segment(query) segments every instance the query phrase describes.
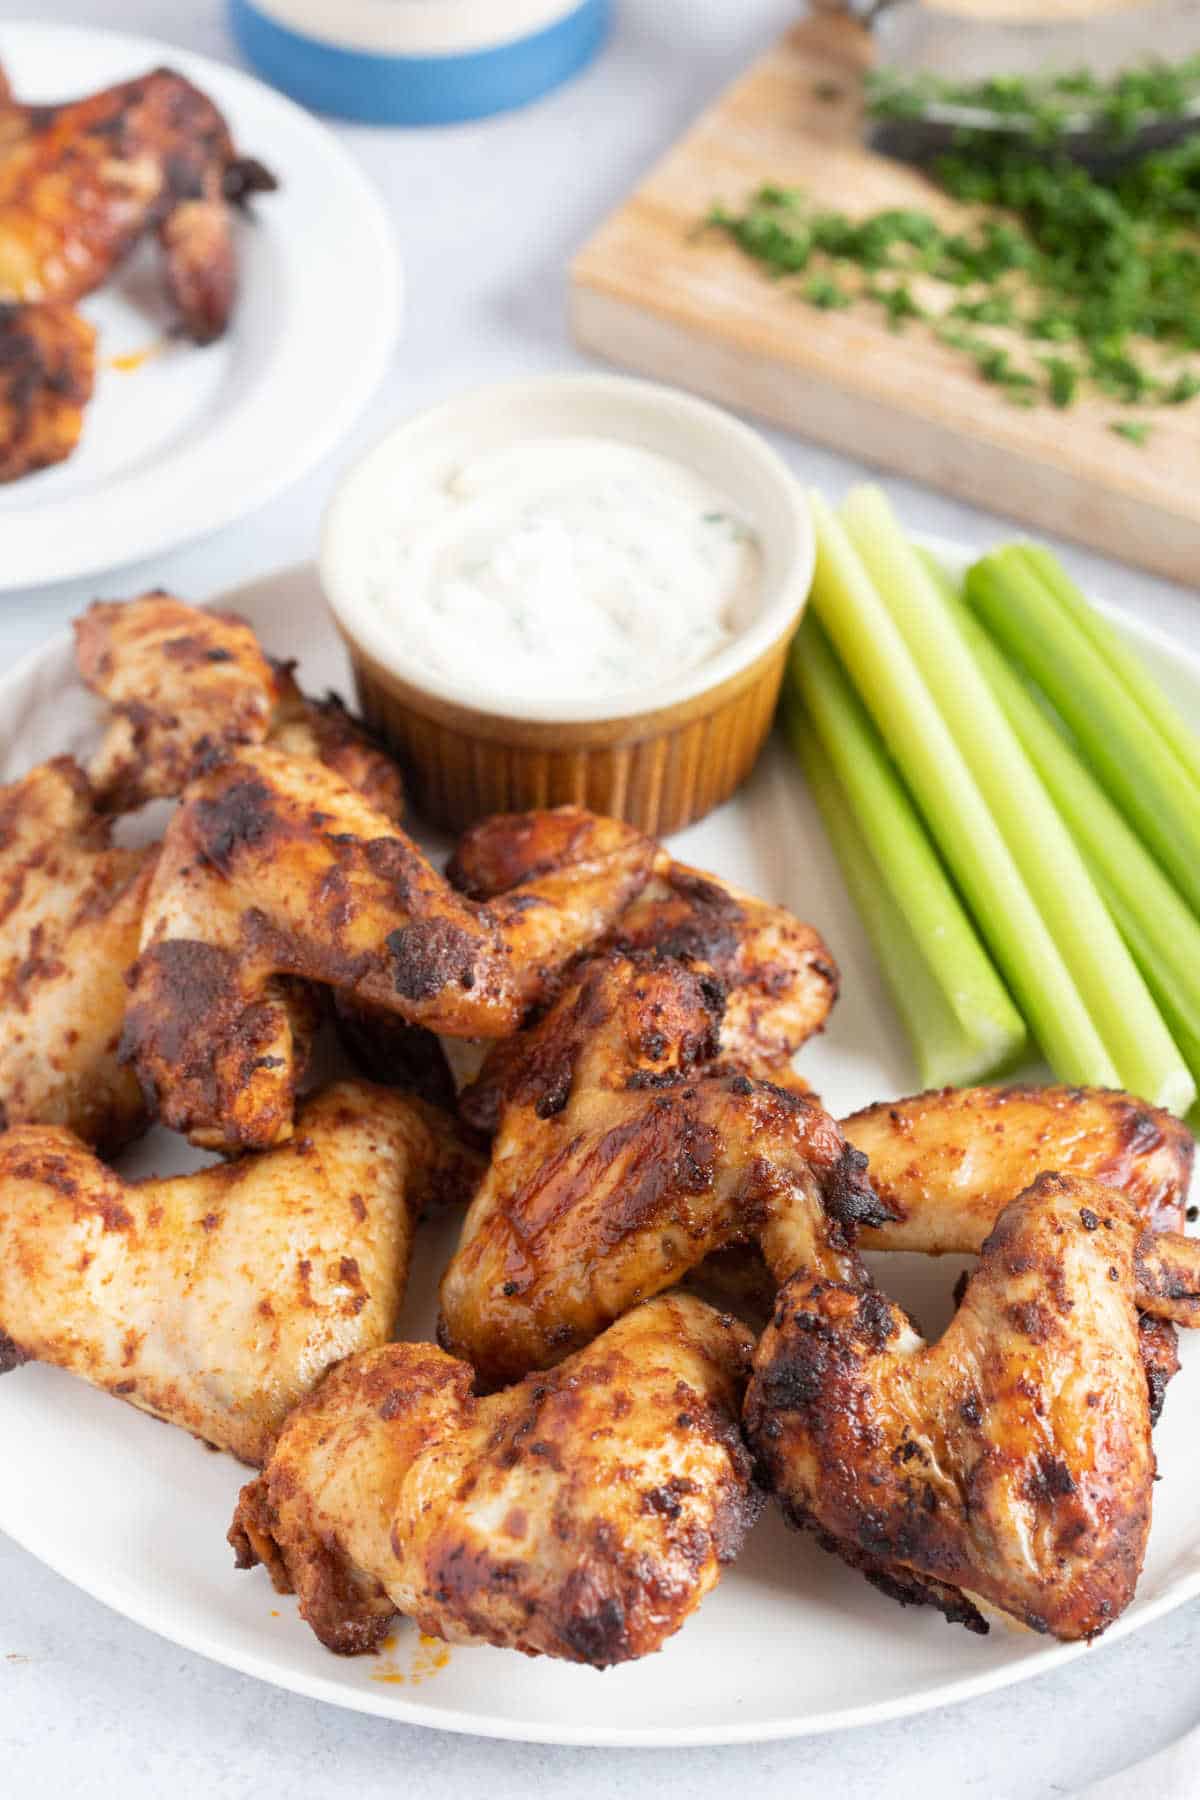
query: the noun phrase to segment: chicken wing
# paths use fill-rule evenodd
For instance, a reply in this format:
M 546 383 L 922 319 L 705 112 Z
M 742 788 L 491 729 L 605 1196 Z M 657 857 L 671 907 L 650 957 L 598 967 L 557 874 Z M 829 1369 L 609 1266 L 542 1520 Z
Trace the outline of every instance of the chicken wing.
M 476 1159 L 456 1139 L 447 1120 L 419 1103 L 357 1082 L 331 1086 L 305 1105 L 297 1137 L 282 1149 L 168 1180 L 125 1183 L 65 1130 L 18 1126 L 0 1137 L 0 1367 L 32 1360 L 58 1365 L 254 1464 L 262 1462 L 287 1414 L 335 1361 L 389 1340 L 403 1299 L 414 1220 L 433 1198 L 465 1199 L 479 1171 Z
M 721 1059 L 732 1068 L 759 1078 L 804 1088 L 789 1066 L 793 1055 L 823 1024 L 837 996 L 838 974 L 833 958 L 816 931 L 793 916 L 701 872 L 675 862 L 660 851 L 653 877 L 596 948 L 630 954 L 656 950 L 719 982 L 726 995 L 720 1042 Z M 542 824 L 547 814 L 496 815 L 465 833 L 446 872 L 451 880 L 474 898 L 491 900 L 525 879 L 553 867 L 560 847 L 546 839 Z M 463 1101 L 464 1114 L 477 1129 L 496 1130 L 510 1046 L 496 1050 Z
M 841 1122 L 846 1139 L 867 1155 L 873 1187 L 895 1215 L 893 1222 L 862 1235 L 864 1248 L 965 1253 L 977 1252 L 1004 1206 L 1046 1169 L 1091 1177 L 1123 1191 L 1145 1223 L 1161 1230 L 1182 1229 L 1194 1154 L 1192 1133 L 1170 1114 L 1118 1091 L 1047 1086 L 946 1089 L 869 1107 Z
M 168 291 L 184 331 L 197 343 L 207 343 L 224 332 L 237 291 L 231 205 L 276 185 L 262 164 L 236 156 L 225 121 L 207 97 L 174 71 L 163 68 L 79 100 L 58 105 L 6 105 L 0 130 L 0 302 L 76 301 L 103 283 L 145 233 L 156 231 L 162 248 Z
M 422 1630 L 453 1642 L 481 1642 L 603 1668 L 653 1653 L 684 1623 L 738 1551 L 760 1505 L 736 1421 L 751 1343 L 748 1332 L 691 1297 L 670 1296 L 640 1306 L 558 1370 L 481 1401 L 471 1394 L 472 1370 L 428 1344 L 399 1344 L 344 1362 L 290 1418 L 264 1475 L 243 1490 L 230 1536 L 242 1568 L 263 1561 L 279 1591 L 299 1593 L 301 1612 L 326 1647 L 345 1654 L 374 1649 L 397 1612 L 415 1618 Z
M 138 1080 L 117 1058 L 126 1001 L 125 975 L 137 955 L 142 915 L 153 867 L 153 853 L 112 847 L 109 822 L 95 814 L 85 775 L 65 756 L 38 767 L 21 780 L 0 790 L 0 1035 L 0 1127 L 29 1121 L 63 1125 L 106 1152 L 113 1153 L 145 1127 L 145 1111 Z
M 303 696 L 288 665 L 270 661 L 250 626 L 234 614 L 195 607 L 157 590 L 125 602 L 95 602 L 75 623 L 77 665 L 84 683 L 109 704 L 112 715 L 88 773 L 102 805 L 112 811 L 128 811 L 154 798 L 177 797 L 191 778 L 227 751 L 268 742 L 289 754 L 312 757 L 332 768 L 379 810 L 398 821 L 403 811 L 403 786 L 398 768 L 333 696 L 320 703 Z
M 90 324 L 63 305 L 0 305 L 0 484 L 62 461 L 74 450 L 82 431 L 83 411 L 92 394 L 95 365 L 95 334 Z
M 1200 1286 L 1200 1244 L 1176 1234 L 1154 1234 L 1123 1194 L 1094 1180 L 1045 1173 L 1005 1207 L 986 1242 L 955 1317 L 938 1343 L 926 1345 L 902 1310 L 873 1288 L 804 1275 L 786 1284 L 759 1347 L 745 1409 L 748 1436 L 789 1516 L 901 1602 L 929 1602 L 975 1629 L 986 1629 L 976 1602 L 998 1607 L 1034 1630 L 1067 1639 L 1095 1637 L 1118 1617 L 1133 1595 L 1145 1551 L 1155 1473 L 1148 1388 L 1139 1335 L 1139 1311 L 1194 1323 Z
M 265 1148 L 291 1131 L 297 1069 L 291 1027 L 276 990 L 280 974 L 318 982 L 449 1036 L 488 1037 L 513 1032 L 558 965 L 605 928 L 647 877 L 653 847 L 627 826 L 579 814 L 580 856 L 574 883 L 565 869 L 525 885 L 486 910 L 467 902 L 438 875 L 407 836 L 328 769 L 266 747 L 242 753 L 193 783 L 169 825 L 145 917 L 141 953 L 133 972 L 124 1043 L 162 1120 L 208 1148 Z
M 643 1298 L 676 1284 L 715 1250 L 746 1242 L 759 1244 L 777 1284 L 803 1266 L 841 1279 L 859 1267 L 851 1246 L 857 1226 L 885 1219 L 863 1175 L 865 1159 L 847 1147 L 837 1127 L 812 1098 L 728 1072 L 706 1073 L 719 1045 L 721 995 L 709 981 L 676 961 L 614 954 L 586 961 L 577 980 L 536 1027 L 522 1035 L 523 1055 L 510 1063 L 510 1083 L 488 1174 L 468 1214 L 459 1247 L 442 1282 L 440 1341 L 470 1360 L 490 1386 L 554 1364 Z

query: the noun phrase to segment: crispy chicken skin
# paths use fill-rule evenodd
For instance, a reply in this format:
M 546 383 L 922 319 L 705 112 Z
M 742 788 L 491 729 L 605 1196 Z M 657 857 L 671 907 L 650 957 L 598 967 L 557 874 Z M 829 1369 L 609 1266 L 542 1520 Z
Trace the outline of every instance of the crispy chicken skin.
M 72 453 L 81 435 L 84 409 L 92 395 L 95 369 L 95 333 L 90 324 L 64 305 L 0 305 L 0 484 L 60 462 Z
M 867 1155 L 873 1187 L 895 1215 L 894 1221 L 861 1237 L 864 1247 L 940 1253 L 977 1252 L 1003 1207 L 1046 1169 L 1091 1177 L 1121 1189 L 1145 1223 L 1159 1230 L 1181 1230 L 1195 1149 L 1190 1131 L 1173 1116 L 1119 1091 L 1048 1086 L 947 1089 L 866 1108 L 841 1123 L 847 1139 Z
M 510 1060 L 510 1083 L 489 1170 L 467 1216 L 460 1245 L 442 1280 L 440 1342 L 475 1365 L 483 1382 L 493 1386 L 561 1360 L 641 1299 L 674 1285 L 714 1251 L 749 1242 L 759 1245 L 777 1284 L 803 1266 L 840 1280 L 859 1270 L 852 1246 L 855 1227 L 885 1218 L 863 1175 L 864 1162 L 813 1098 L 727 1072 L 707 1073 L 719 1044 L 721 996 L 707 979 L 671 960 L 613 954 L 587 961 L 573 986 L 523 1039 L 523 1056 Z
M 744 1413 L 749 1440 L 789 1515 L 901 1602 L 929 1602 L 976 1629 L 985 1629 L 975 1601 L 998 1607 L 1031 1628 L 1066 1639 L 1093 1638 L 1117 1618 L 1131 1599 L 1145 1554 L 1155 1468 L 1150 1438 L 1151 1404 L 1140 1341 L 1138 1310 L 1184 1320 L 1195 1306 L 1200 1245 L 1180 1236 L 1146 1231 L 1136 1209 L 1117 1190 L 1085 1178 L 1044 1173 L 1001 1211 L 947 1332 L 927 1346 L 902 1310 L 873 1288 L 801 1275 L 781 1290 L 773 1321 L 759 1344 Z M 1166 1286 L 1187 1285 L 1188 1293 L 1159 1301 L 1154 1282 L 1167 1269 Z
M 302 1613 L 326 1647 L 345 1654 L 375 1649 L 396 1613 L 413 1617 L 422 1630 L 453 1642 L 481 1642 L 603 1668 L 657 1651 L 699 1604 L 737 1552 L 759 1507 L 736 1417 L 752 1340 L 742 1328 L 690 1296 L 669 1296 L 640 1306 L 558 1370 L 482 1400 L 472 1395 L 472 1369 L 428 1344 L 397 1344 L 348 1360 L 291 1416 L 263 1476 L 244 1488 L 230 1535 L 242 1567 L 263 1561 L 279 1591 L 297 1591 Z
M 103 283 L 143 235 L 156 231 L 162 249 L 167 289 L 183 331 L 200 344 L 223 334 L 236 296 L 236 267 L 230 206 L 276 184 L 260 164 L 236 156 L 224 119 L 206 96 L 173 71 L 162 68 L 104 91 L 61 105 L 20 105 L 10 100 L 0 115 L 0 302 L 76 301 Z
M 382 812 L 398 821 L 403 811 L 403 786 L 399 770 L 333 696 L 319 703 L 304 696 L 292 677 L 291 666 L 269 660 L 248 623 L 233 614 L 192 606 L 161 590 L 124 602 L 96 602 L 74 623 L 77 667 L 86 685 L 109 704 L 112 715 L 88 773 L 102 804 L 112 811 L 129 811 L 151 799 L 178 796 L 192 776 L 226 752 L 266 742 L 289 754 L 315 758 L 330 767 Z
M 280 975 L 317 982 L 449 1036 L 488 1037 L 514 1032 L 561 960 L 583 948 L 632 897 L 648 873 L 653 848 L 629 827 L 574 812 L 580 854 L 577 868 L 532 881 L 486 910 L 463 899 L 437 874 L 405 833 L 326 767 L 266 747 L 242 752 L 190 785 L 168 828 L 145 916 L 141 953 L 133 972 L 124 1044 L 162 1120 L 207 1148 L 267 1148 L 290 1134 L 297 1073 L 291 1027 L 275 986 Z
M 153 853 L 112 847 L 109 821 L 96 814 L 85 776 L 68 757 L 39 766 L 21 780 L 0 789 L 0 1001 L 5 1025 L 0 1037 L 0 1126 L 31 1122 L 64 1125 L 106 1153 L 113 1153 L 145 1127 L 145 1111 L 138 1080 L 117 1058 L 126 1001 L 125 974 L 137 955 L 142 915 L 153 866 Z
M 58 1365 L 256 1465 L 264 1460 L 288 1412 L 336 1361 L 389 1340 L 403 1299 L 414 1220 L 434 1198 L 465 1199 L 477 1174 L 476 1160 L 456 1139 L 448 1121 L 416 1102 L 357 1082 L 327 1088 L 304 1107 L 297 1136 L 285 1148 L 173 1179 L 126 1184 L 65 1130 L 18 1126 L 0 1138 L 0 1366 L 35 1360 Z
M 805 1086 L 790 1070 L 790 1058 L 811 1035 L 821 1030 L 838 993 L 838 971 L 830 953 L 816 931 L 787 913 L 658 852 L 653 878 L 622 914 L 599 947 L 631 954 L 652 949 L 720 982 L 726 996 L 720 1043 L 720 1056 L 730 1067 L 766 1080 Z M 554 864 L 557 846 L 547 842 L 540 824 L 547 814 L 496 815 L 465 833 L 447 870 L 450 880 L 477 899 L 491 899 Z M 468 1102 L 471 1123 L 482 1130 L 496 1129 L 507 1047 L 473 1086 Z

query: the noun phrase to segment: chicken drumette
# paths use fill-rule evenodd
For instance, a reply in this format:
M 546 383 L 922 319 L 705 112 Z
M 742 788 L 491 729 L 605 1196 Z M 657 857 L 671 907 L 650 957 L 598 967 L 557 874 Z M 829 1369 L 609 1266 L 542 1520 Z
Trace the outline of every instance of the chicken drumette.
M 472 1361 L 485 1383 L 496 1384 L 559 1361 L 639 1300 L 675 1284 L 712 1254 L 733 1245 L 758 1245 L 777 1285 L 801 1267 L 843 1279 L 859 1272 L 852 1246 L 856 1227 L 886 1219 L 863 1174 L 864 1162 L 812 1098 L 713 1065 L 720 1043 L 721 993 L 709 980 L 675 960 L 613 953 L 585 961 L 576 979 L 508 1060 L 508 1085 L 488 1173 L 468 1214 L 460 1246 L 441 1284 L 441 1341 Z
M 124 1043 L 163 1120 L 209 1148 L 263 1148 L 290 1135 L 297 1069 L 291 1022 L 277 986 L 280 976 L 320 983 L 448 1036 L 492 1037 L 514 1032 L 561 964 L 601 933 L 647 878 L 654 848 L 630 828 L 570 809 L 577 831 L 575 864 L 529 882 L 486 909 L 465 900 L 438 875 L 405 833 L 323 765 L 264 747 L 239 753 L 193 783 L 170 822 L 146 910 L 140 956 L 133 972 Z
M 192 606 L 160 590 L 126 602 L 95 602 L 75 623 L 77 665 L 84 683 L 109 704 L 112 715 L 88 772 L 102 806 L 125 812 L 155 798 L 178 796 L 192 776 L 227 752 L 266 742 L 287 754 L 320 760 L 360 792 L 371 805 L 397 822 L 403 814 L 403 789 L 399 770 L 333 696 L 320 703 L 301 694 L 288 666 L 268 659 L 250 626 L 236 615 Z
M 343 1362 L 290 1418 L 264 1475 L 243 1490 L 231 1534 L 241 1567 L 263 1561 L 280 1591 L 297 1591 L 302 1612 L 324 1645 L 343 1654 L 375 1649 L 397 1613 L 413 1617 L 424 1631 L 454 1642 L 484 1642 L 605 1668 L 656 1651 L 692 1613 L 737 1552 L 759 1506 L 736 1418 L 751 1342 L 748 1332 L 691 1297 L 667 1296 L 641 1306 L 559 1369 L 482 1400 L 472 1395 L 472 1369 L 428 1344 L 398 1344 Z
M 395 1327 L 404 1292 L 414 1220 L 433 1199 L 465 1199 L 478 1175 L 477 1159 L 459 1143 L 448 1120 L 421 1104 L 364 1084 L 343 1082 L 307 1102 L 296 1138 L 282 1149 L 167 1180 L 125 1183 L 66 1130 L 19 1126 L 0 1136 L 0 1369 L 31 1360 L 62 1367 L 252 1463 L 262 1463 L 290 1409 L 343 1357 L 387 1343 Z
M 60 305 L 14 306 L 0 302 L 0 484 L 62 461 L 71 454 L 81 435 L 84 409 L 92 394 L 95 364 L 95 334 L 93 328 L 69 308 Z
M 0 998 L 5 1018 L 0 1040 L 0 1126 L 32 1121 L 66 1126 L 108 1154 L 117 1150 L 145 1126 L 145 1109 L 137 1078 L 118 1058 L 126 1001 L 125 975 L 137 955 L 142 916 L 155 853 L 112 847 L 109 821 L 96 813 L 85 775 L 65 756 L 38 767 L 22 779 L 0 790 Z
M 72 302 L 98 288 L 146 233 L 156 232 L 163 254 L 167 289 L 183 329 L 197 343 L 206 343 L 223 333 L 236 295 L 236 265 L 231 218 L 232 206 L 276 184 L 259 163 L 236 155 L 225 120 L 207 97 L 174 71 L 161 69 L 79 100 L 55 105 L 20 105 L 9 96 L 0 111 L 0 303 Z
M 1118 1617 L 1134 1593 L 1148 1536 L 1155 1465 L 1138 1311 L 1190 1325 L 1200 1321 L 1200 1245 L 1180 1235 L 1149 1230 L 1122 1193 L 1093 1180 L 1045 1173 L 1003 1209 L 941 1341 L 927 1345 L 902 1310 L 871 1285 L 802 1274 L 781 1289 L 772 1323 L 759 1344 L 744 1414 L 749 1438 L 789 1516 L 900 1601 L 933 1603 L 973 1629 L 986 1629 L 977 1602 L 1000 1608 L 1033 1629 L 1068 1639 L 1096 1636 Z

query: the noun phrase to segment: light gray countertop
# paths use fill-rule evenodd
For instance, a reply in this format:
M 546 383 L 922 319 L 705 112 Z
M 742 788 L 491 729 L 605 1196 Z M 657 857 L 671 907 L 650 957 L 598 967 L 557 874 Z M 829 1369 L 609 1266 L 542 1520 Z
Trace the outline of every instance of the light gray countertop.
M 666 1753 L 558 1750 L 453 1737 L 333 1710 L 257 1684 L 175 1648 L 108 1612 L 0 1537 L 0 1794 L 156 1800 L 260 1794 L 381 1796 L 481 1792 L 493 1800 L 569 1786 L 579 1800 L 653 1793 L 695 1799 L 801 1781 L 824 1796 L 1045 1796 L 1069 1794 L 1157 1749 L 1200 1718 L 1200 1602 L 1110 1648 L 1101 1646 L 1060 1673 L 987 1699 L 862 1733 L 747 1748 Z M 620 30 L 600 64 L 572 86 L 526 112 L 472 126 L 426 133 L 345 129 L 341 134 L 381 188 L 397 225 L 408 286 L 406 329 L 385 383 L 353 433 L 313 474 L 263 511 L 207 540 L 104 579 L 0 597 L 0 667 L 53 633 L 96 591 L 120 595 L 154 583 L 200 598 L 312 555 L 318 516 L 337 471 L 397 417 L 484 379 L 580 364 L 565 334 L 564 274 L 570 253 L 700 107 L 795 15 L 786 0 L 620 0 Z M 30 14 L 141 31 L 220 58 L 235 58 L 217 0 L 0 0 L 0 53 L 4 20 Z M 1200 607 L 1186 592 L 1068 548 L 1067 562 L 1090 588 L 1200 648 Z M 892 479 L 886 483 L 907 523 L 982 547 L 1004 533 L 1004 522 Z M 774 436 L 803 478 L 836 494 L 868 467 L 814 446 Z M 20 1481 L 0 1449 L 0 1480 Z M 87 1495 L 79 1496 L 79 1531 L 87 1531 Z

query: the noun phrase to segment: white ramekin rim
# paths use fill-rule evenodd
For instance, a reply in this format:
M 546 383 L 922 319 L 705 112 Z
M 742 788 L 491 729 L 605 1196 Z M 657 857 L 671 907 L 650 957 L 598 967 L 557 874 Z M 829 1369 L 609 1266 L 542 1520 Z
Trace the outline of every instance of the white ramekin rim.
M 321 527 L 318 570 L 326 600 L 342 634 L 376 666 L 429 697 L 492 718 L 544 724 L 607 723 L 664 712 L 721 687 L 753 665 L 798 623 L 812 582 L 816 538 L 801 488 L 785 462 L 754 430 L 721 408 L 664 385 L 618 375 L 568 374 L 517 379 L 476 388 L 415 415 L 390 430 L 342 476 L 326 508 Z M 769 584 L 757 616 L 732 644 L 678 678 L 606 698 L 583 700 L 506 696 L 485 686 L 436 678 L 405 658 L 390 637 L 386 621 L 365 599 L 347 565 L 354 560 L 352 535 L 367 523 L 367 494 L 405 449 L 460 435 L 464 451 L 476 442 L 471 425 L 498 414 L 514 419 L 513 438 L 544 433 L 521 429 L 524 415 L 550 411 L 558 404 L 565 415 L 559 430 L 587 431 L 587 418 L 605 417 L 605 436 L 622 435 L 622 422 L 631 444 L 645 443 L 635 428 L 652 423 L 659 449 L 669 439 L 671 453 L 740 500 L 750 488 Z

